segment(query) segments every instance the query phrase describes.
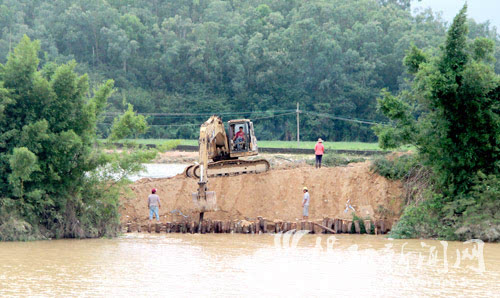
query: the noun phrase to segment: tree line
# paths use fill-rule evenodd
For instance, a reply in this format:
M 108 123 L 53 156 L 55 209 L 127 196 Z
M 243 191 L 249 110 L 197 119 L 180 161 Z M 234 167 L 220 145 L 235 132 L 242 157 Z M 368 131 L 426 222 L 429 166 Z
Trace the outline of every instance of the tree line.
M 2 0 L 0 4 L 0 62 L 4 63 L 8 54 L 25 34 L 41 42 L 40 65 L 52 62 L 61 63 L 76 60 L 75 71 L 88 74 L 91 88 L 108 78 L 115 80 L 116 92 L 110 97 L 107 112 L 123 112 L 132 104 L 135 110 L 142 113 L 200 113 L 247 112 L 243 115 L 224 115 L 225 119 L 242 117 L 265 118 L 255 122 L 258 138 L 287 140 L 295 138 L 295 120 L 293 116 L 272 117 L 276 110 L 295 109 L 297 101 L 305 111 L 376 121 L 387 119 L 376 109 L 376 99 L 383 87 L 394 93 L 407 87 L 409 75 L 401 61 L 412 44 L 433 53 L 445 37 L 446 23 L 430 10 L 411 15 L 409 1 L 383 0 L 314 0 L 310 1 L 284 0 L 269 1 L 259 0 L 240 1 L 200 0 L 163 1 L 159 0 Z M 301 118 L 301 138 L 310 140 L 320 137 L 332 141 L 349 140 L 372 141 L 377 139 L 369 125 L 344 121 L 308 114 Z M 184 116 L 148 116 L 147 121 L 153 125 L 143 137 L 180 138 L 197 138 L 199 125 L 207 116 L 188 115 Z M 497 50 L 500 44 L 496 31 L 487 24 L 478 24 L 469 19 L 469 38 L 489 37 Z M 98 126 L 100 133 L 107 137 L 113 118 L 107 115 Z M 500 64 L 496 61 L 495 70 L 500 71 Z

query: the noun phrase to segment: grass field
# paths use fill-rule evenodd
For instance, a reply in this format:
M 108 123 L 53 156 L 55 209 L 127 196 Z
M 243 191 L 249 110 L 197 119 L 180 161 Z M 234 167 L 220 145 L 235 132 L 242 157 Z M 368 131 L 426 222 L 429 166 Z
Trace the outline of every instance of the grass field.
M 377 143 L 349 142 L 324 142 L 325 149 L 338 150 L 381 150 Z M 297 148 L 297 141 L 272 141 L 258 140 L 258 146 L 262 148 Z M 127 140 L 142 144 L 151 144 L 160 145 L 166 142 L 174 140 L 160 139 L 137 139 L 133 140 Z M 313 149 L 316 143 L 317 142 L 311 141 L 301 141 L 299 148 L 308 149 Z M 198 146 L 198 140 L 192 140 L 180 139 L 180 145 L 189 145 Z

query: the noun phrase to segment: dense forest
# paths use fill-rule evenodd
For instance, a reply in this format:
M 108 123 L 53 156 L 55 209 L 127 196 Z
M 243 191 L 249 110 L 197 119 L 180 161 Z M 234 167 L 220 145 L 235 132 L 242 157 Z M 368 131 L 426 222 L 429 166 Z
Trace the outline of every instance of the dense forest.
M 293 112 L 298 101 L 301 111 L 301 139 L 309 140 L 321 137 L 330 141 L 349 140 L 372 141 L 376 139 L 370 125 L 350 121 L 331 119 L 335 116 L 383 122 L 387 119 L 376 110 L 376 99 L 383 87 L 394 93 L 407 87 L 408 75 L 401 61 L 412 44 L 432 54 L 444 40 L 447 24 L 430 10 L 412 15 L 407 1 L 385 0 L 315 0 L 311 1 L 275 0 L 222 1 L 218 0 L 183 0 L 173 1 L 149 0 L 2 0 L 0 6 L 0 62 L 5 64 L 8 54 L 25 34 L 41 42 L 40 67 L 50 62 L 61 63 L 77 60 L 76 72 L 89 74 L 89 82 L 92 88 L 109 78 L 114 80 L 116 91 L 109 100 L 107 115 L 99 125 L 100 132 L 106 137 L 113 119 L 113 113 L 120 113 L 127 109 L 130 102 L 139 113 L 159 113 L 146 117 L 151 127 L 145 136 L 159 138 L 196 138 L 199 124 L 211 113 L 223 114 L 224 119 L 247 117 L 255 119 L 257 136 L 262 139 L 291 139 L 295 137 L 295 118 Z M 469 20 L 469 38 L 483 36 L 494 40 L 496 49 L 500 48 L 499 38 L 494 27 Z M 500 71 L 500 51 L 496 51 L 496 72 Z

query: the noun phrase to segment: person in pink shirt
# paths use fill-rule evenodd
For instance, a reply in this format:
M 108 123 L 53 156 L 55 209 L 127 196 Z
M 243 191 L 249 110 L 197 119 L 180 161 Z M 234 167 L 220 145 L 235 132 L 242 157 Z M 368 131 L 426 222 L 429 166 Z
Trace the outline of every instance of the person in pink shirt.
M 324 153 L 323 139 L 319 138 L 318 141 L 315 146 L 316 164 L 316 168 L 321 168 L 322 157 Z
M 236 145 L 237 150 L 241 150 L 245 140 L 246 140 L 245 134 L 243 130 L 243 127 L 240 126 L 239 129 L 238 133 L 237 131 L 233 138 L 233 142 L 234 140 Z

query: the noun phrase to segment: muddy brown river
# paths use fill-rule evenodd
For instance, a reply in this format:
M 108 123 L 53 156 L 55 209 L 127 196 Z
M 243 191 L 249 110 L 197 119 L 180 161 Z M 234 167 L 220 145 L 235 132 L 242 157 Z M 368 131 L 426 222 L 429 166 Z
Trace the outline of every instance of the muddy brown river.
M 29 242 L 0 243 L 0 297 L 19 296 L 68 297 L 79 296 L 136 297 L 209 296 L 213 297 L 254 296 L 364 296 L 387 297 L 458 296 L 497 297 L 500 293 L 500 244 L 445 242 L 426 240 L 392 240 L 381 236 L 363 235 L 268 235 L 241 235 L 128 234 L 114 239 L 76 240 L 60 240 Z

